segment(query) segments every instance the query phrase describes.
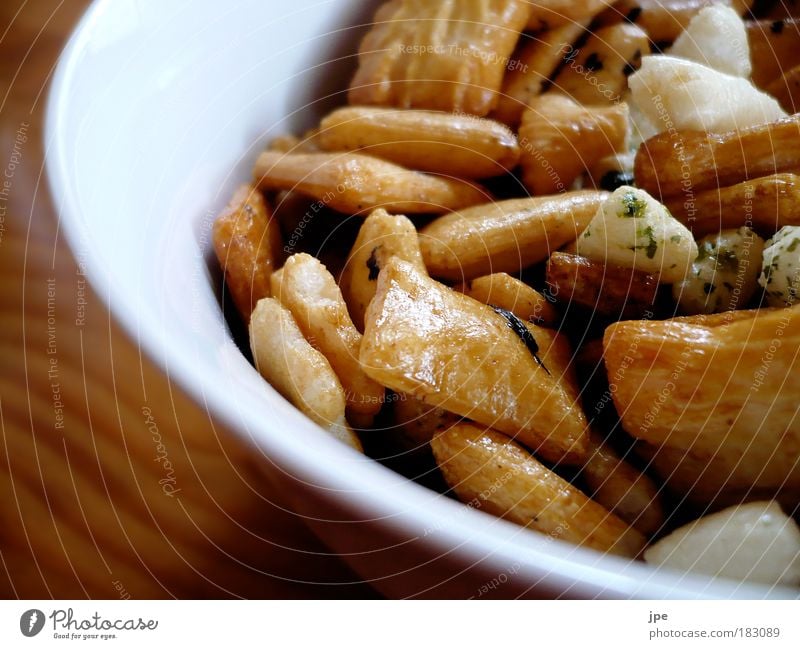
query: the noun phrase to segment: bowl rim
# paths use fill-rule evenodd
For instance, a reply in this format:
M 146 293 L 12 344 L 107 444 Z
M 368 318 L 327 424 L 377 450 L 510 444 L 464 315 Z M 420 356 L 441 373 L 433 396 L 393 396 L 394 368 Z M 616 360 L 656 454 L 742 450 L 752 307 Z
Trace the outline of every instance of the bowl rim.
M 451 500 L 409 480 L 374 461 L 359 462 L 356 470 L 340 470 L 338 465 L 353 466 L 355 451 L 330 438 L 298 411 L 289 414 L 287 422 L 298 429 L 298 435 L 282 435 L 273 425 L 235 407 L 222 396 L 214 377 L 195 371 L 190 358 L 172 353 L 166 335 L 152 321 L 144 320 L 122 300 L 112 300 L 114 282 L 90 247 L 82 259 L 86 275 L 95 294 L 134 344 L 199 406 L 205 408 L 248 444 L 255 444 L 268 459 L 289 474 L 322 489 L 348 495 L 347 509 L 365 517 L 365 525 L 379 524 L 393 528 L 398 534 L 425 539 L 441 556 L 457 549 L 469 554 L 470 561 L 497 568 L 498 574 L 512 565 L 520 565 L 519 574 L 540 575 L 540 582 L 551 591 L 569 592 L 569 597 L 660 598 L 795 598 L 799 594 L 793 589 L 754 584 L 664 569 L 578 547 L 564 541 L 553 540 Z M 113 12 L 111 0 L 94 0 L 79 21 L 59 57 L 48 93 L 44 127 L 45 168 L 57 222 L 73 255 L 85 248 L 78 198 L 72 177 L 64 119 L 75 77 L 80 73 L 81 61 L 94 30 L 102 29 L 102 19 Z M 315 453 L 310 453 L 306 440 L 313 440 Z M 377 484 L 382 498 L 373 496 Z M 370 580 L 380 589 L 380 580 Z

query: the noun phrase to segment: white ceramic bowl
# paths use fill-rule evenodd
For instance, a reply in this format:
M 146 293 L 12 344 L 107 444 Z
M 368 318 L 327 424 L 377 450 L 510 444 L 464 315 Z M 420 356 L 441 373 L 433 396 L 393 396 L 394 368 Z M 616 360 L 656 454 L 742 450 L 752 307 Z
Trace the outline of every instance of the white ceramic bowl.
M 493 584 L 490 595 L 593 597 L 735 597 L 796 596 L 792 592 L 663 571 L 551 540 L 466 507 L 410 482 L 330 439 L 267 385 L 236 349 L 218 303 L 209 240 L 211 222 L 236 184 L 247 178 L 254 159 L 269 137 L 303 130 L 330 104 L 343 103 L 343 95 L 315 101 L 347 86 L 362 28 L 351 28 L 368 20 L 376 3 L 339 0 L 295 0 L 285 3 L 251 0 L 164 2 L 157 0 L 98 0 L 85 15 L 61 58 L 52 87 L 47 116 L 47 166 L 52 190 L 70 246 L 85 262 L 93 286 L 128 332 L 167 373 L 234 433 L 250 443 L 284 493 L 322 539 L 386 595 L 476 596 Z

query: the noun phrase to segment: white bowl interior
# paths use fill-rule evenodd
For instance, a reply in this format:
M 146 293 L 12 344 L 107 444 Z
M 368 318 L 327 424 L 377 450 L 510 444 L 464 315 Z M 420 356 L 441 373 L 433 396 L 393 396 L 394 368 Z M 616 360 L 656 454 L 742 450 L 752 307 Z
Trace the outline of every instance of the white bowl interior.
M 210 225 L 236 184 L 248 178 L 254 158 L 267 140 L 282 133 L 302 132 L 331 104 L 341 103 L 363 28 L 376 2 L 295 0 L 288 4 L 247 0 L 165 3 L 154 0 L 98 0 L 84 18 L 59 63 L 48 109 L 47 157 L 50 182 L 70 246 L 86 265 L 94 287 L 129 333 L 168 374 L 272 462 L 301 479 L 328 490 L 367 525 L 392 525 L 409 537 L 425 535 L 434 553 L 458 547 L 466 563 L 489 558 L 501 567 L 517 562 L 532 581 L 545 573 L 550 584 L 582 596 L 793 596 L 797 593 L 661 571 L 554 542 L 462 506 L 414 484 L 329 439 L 263 382 L 234 344 L 220 308 L 216 290 L 219 280 L 209 248 Z

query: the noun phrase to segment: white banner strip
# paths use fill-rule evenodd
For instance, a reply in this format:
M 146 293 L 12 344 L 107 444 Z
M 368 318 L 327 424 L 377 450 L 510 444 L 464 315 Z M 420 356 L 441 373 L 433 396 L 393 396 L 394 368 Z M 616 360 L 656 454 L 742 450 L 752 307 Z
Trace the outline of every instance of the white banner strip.
M 746 602 L 740 601 L 701 602 L 509 601 L 454 602 L 418 601 L 244 601 L 96 601 L 92 602 L 0 601 L 0 647 L 148 647 L 187 647 L 192 640 L 205 647 L 224 641 L 226 649 L 241 646 L 310 647 L 345 646 L 349 649 L 366 648 L 412 649 L 441 643 L 442 647 L 542 646 L 546 641 L 569 647 L 581 641 L 617 648 L 641 648 L 645 646 L 800 647 L 800 605 L 795 601 Z

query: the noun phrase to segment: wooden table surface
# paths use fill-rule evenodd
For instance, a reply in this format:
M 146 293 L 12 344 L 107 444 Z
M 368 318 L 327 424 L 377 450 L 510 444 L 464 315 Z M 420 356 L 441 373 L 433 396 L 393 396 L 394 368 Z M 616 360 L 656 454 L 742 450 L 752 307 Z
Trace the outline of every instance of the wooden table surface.
M 0 11 L 0 315 L 0 596 L 7 598 L 314 597 L 368 597 L 374 593 L 307 531 L 299 517 L 287 512 L 246 450 L 214 428 L 212 421 L 139 353 L 139 349 L 122 333 L 83 280 L 61 236 L 44 177 L 42 122 L 49 79 L 61 46 L 88 3 L 84 0 L 1 0 Z

